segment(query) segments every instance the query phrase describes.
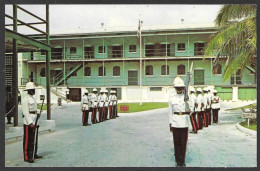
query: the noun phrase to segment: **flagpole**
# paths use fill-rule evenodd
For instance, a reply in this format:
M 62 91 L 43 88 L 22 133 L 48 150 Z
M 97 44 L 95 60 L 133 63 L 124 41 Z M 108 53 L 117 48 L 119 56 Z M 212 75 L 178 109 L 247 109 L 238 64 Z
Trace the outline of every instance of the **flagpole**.
M 140 96 L 141 94 L 140 101 L 140 107 L 142 104 L 142 45 L 141 30 L 141 22 L 139 19 L 140 31 L 139 29 L 140 33 L 140 37 L 139 35 L 140 43 L 140 93 L 141 91 Z

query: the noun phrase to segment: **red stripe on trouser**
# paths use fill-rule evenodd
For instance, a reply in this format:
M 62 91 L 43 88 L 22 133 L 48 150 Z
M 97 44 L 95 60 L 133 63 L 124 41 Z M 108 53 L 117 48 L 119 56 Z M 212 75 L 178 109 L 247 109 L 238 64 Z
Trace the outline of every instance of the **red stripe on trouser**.
M 185 147 L 184 158 L 184 162 L 185 164 L 186 151 L 187 147 L 188 135 L 188 128 L 186 132 L 187 132 L 187 135 Z
M 105 121 L 107 119 L 106 110 L 107 108 L 105 106 L 104 111 L 104 115 L 103 113 L 104 119 Z
M 197 111 L 197 127 L 200 128 L 199 121 L 200 120 L 199 117 L 199 113 Z
M 197 129 L 196 131 L 196 126 L 194 122 L 194 120 L 192 114 L 190 116 L 192 122 L 193 128 L 193 129 L 196 133 Z
M 24 150 L 25 160 L 28 160 L 28 153 L 27 155 L 28 147 L 28 137 L 29 139 L 28 131 L 28 127 L 30 126 L 26 125 L 25 128 L 26 132 L 25 130 L 25 145 Z
M 109 108 L 109 117 L 111 120 L 111 111 L 112 113 L 111 109 L 112 110 L 110 105 Z
M 203 112 L 204 120 L 204 126 L 207 126 L 206 121 L 206 116 L 205 112 Z

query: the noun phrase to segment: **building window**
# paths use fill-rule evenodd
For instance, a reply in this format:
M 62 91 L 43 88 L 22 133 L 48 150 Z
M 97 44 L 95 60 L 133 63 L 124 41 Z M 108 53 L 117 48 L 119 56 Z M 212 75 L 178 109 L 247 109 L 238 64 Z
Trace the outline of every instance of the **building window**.
M 194 43 L 194 55 L 204 55 L 204 52 L 203 52 L 205 45 L 205 43 Z
M 94 58 L 94 46 L 90 46 L 92 47 L 84 47 L 85 58 Z
M 236 84 L 242 84 L 241 78 L 242 80 L 241 76 L 242 72 L 241 74 L 241 69 L 238 69 L 236 73 Z M 234 79 L 235 79 L 233 74 L 231 77 L 231 84 L 234 84 Z
M 177 51 L 185 51 L 185 43 L 178 43 Z
M 41 56 L 42 54 L 42 56 L 46 54 L 46 52 L 45 51 L 41 51 L 40 54 Z
M 177 70 L 177 74 L 180 75 L 185 75 L 185 65 L 178 65 Z
M 98 49 L 98 53 L 105 53 L 105 46 L 99 46 Z
M 40 74 L 41 77 L 45 77 L 45 68 L 42 68 Z
M 219 64 L 217 64 L 217 65 L 213 67 L 213 74 L 221 74 L 222 72 L 222 66 Z
M 153 56 L 154 56 L 154 45 L 145 45 L 145 55 L 146 57 Z
M 129 45 L 129 52 L 136 52 L 136 45 Z
M 166 69 L 166 65 L 162 65 L 161 68 L 161 75 L 169 75 L 169 66 L 167 64 L 167 71 Z
M 113 66 L 113 76 L 120 76 L 120 67 L 119 66 L 115 66 L 114 68 Z
M 146 67 L 146 75 L 153 75 L 153 66 L 149 65 L 147 66 Z
M 85 67 L 85 76 L 91 76 L 91 67 Z
M 75 54 L 76 52 L 76 47 L 70 47 L 70 54 Z
M 150 91 L 162 91 L 162 87 L 150 87 Z
M 98 76 L 102 76 L 106 76 L 106 71 L 104 66 L 104 75 L 103 74 L 103 66 L 100 66 L 98 70 L 99 72 L 98 71 Z

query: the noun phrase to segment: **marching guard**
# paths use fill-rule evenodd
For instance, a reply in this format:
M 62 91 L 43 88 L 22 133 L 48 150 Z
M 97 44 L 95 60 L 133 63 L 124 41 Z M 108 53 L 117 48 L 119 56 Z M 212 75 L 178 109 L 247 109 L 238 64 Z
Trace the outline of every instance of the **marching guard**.
M 177 167 L 184 167 L 186 166 L 185 161 L 186 149 L 188 137 L 188 133 L 189 119 L 190 111 L 185 111 L 184 90 L 185 85 L 183 81 L 180 77 L 176 77 L 174 80 L 173 84 L 175 89 L 177 93 L 173 95 L 170 95 L 169 100 L 169 114 L 170 126 L 170 130 L 173 134 L 174 147 L 176 164 Z
M 207 127 L 208 127 L 208 119 L 209 121 L 208 117 L 209 119 L 208 114 L 207 108 L 208 106 L 208 100 L 207 91 L 208 91 L 206 87 L 203 89 L 204 95 L 203 96 L 203 100 L 202 109 L 203 115 L 204 121 L 203 119 L 204 123 L 204 126 Z
M 24 161 L 31 163 L 34 163 L 34 159 L 42 158 L 42 156 L 37 155 L 38 143 L 38 136 L 39 124 L 35 125 L 37 118 L 37 106 L 36 99 L 32 96 L 35 95 L 35 84 L 32 82 L 28 82 L 26 85 L 25 91 L 29 92 L 28 93 L 24 98 L 22 102 L 23 121 L 24 125 L 23 124 L 24 129 L 23 146 Z
M 212 104 L 213 118 L 213 123 L 218 123 L 218 113 L 220 109 L 220 98 L 217 94 L 217 90 L 213 90 Z
M 109 103 L 109 119 L 112 119 L 113 113 L 112 115 L 113 109 L 113 99 L 112 101 L 113 94 L 113 90 L 110 90 L 110 94 L 108 99 Z
M 195 89 L 192 87 L 190 87 L 190 94 L 191 92 L 190 99 L 190 107 L 189 105 L 191 113 L 190 115 L 190 119 L 194 134 L 195 133 L 197 133 L 197 127 L 196 116 L 195 107 L 195 103 L 196 97 L 194 93 L 195 93 Z
M 211 117 L 212 119 L 212 113 L 211 115 L 212 111 L 211 113 L 212 109 L 212 104 L 211 103 L 213 95 L 211 92 L 210 88 L 208 86 L 207 90 L 208 88 L 208 94 L 207 92 L 208 96 L 208 104 L 209 102 L 208 109 L 209 120 L 208 124 L 211 125 L 211 119 L 212 121 Z
M 81 109 L 83 113 L 82 114 L 82 122 L 83 126 L 85 126 L 89 125 L 88 123 L 89 111 L 89 107 L 88 94 L 88 90 L 85 90 L 81 103 Z
M 96 124 L 97 122 L 96 116 L 97 110 L 97 99 L 98 101 L 97 94 L 97 90 L 95 87 L 93 90 L 92 98 L 91 96 L 92 107 L 92 111 L 91 120 L 92 124 Z
M 98 97 L 98 110 L 99 116 L 98 114 L 99 118 L 98 123 L 103 121 L 104 110 L 104 106 L 105 102 L 104 104 L 105 101 L 104 90 L 100 90 L 100 94 L 101 93 Z
M 117 111 L 117 94 L 115 90 L 113 90 L 114 94 L 114 99 L 113 97 L 114 101 L 113 103 L 114 105 L 114 110 L 115 118 L 118 117 L 119 117 Z

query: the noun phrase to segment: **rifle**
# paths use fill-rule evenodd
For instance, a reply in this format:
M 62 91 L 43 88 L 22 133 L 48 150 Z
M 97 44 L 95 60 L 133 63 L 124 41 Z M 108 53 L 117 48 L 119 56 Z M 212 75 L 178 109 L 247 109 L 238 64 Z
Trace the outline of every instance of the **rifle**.
M 43 105 L 44 103 L 45 96 L 43 95 L 40 96 L 40 97 L 42 101 L 43 99 L 41 107 L 39 115 L 38 113 L 37 116 L 35 123 L 35 129 L 34 142 L 33 157 L 32 157 L 34 161 L 34 157 L 36 142 L 37 128 L 37 124 L 41 114 Z
M 191 80 L 193 68 L 193 63 L 192 61 L 191 65 L 189 73 L 188 71 L 185 79 L 185 84 L 184 95 L 185 107 L 185 111 L 188 111 L 189 110 L 188 99 L 189 101 L 188 90 L 189 84 Z

